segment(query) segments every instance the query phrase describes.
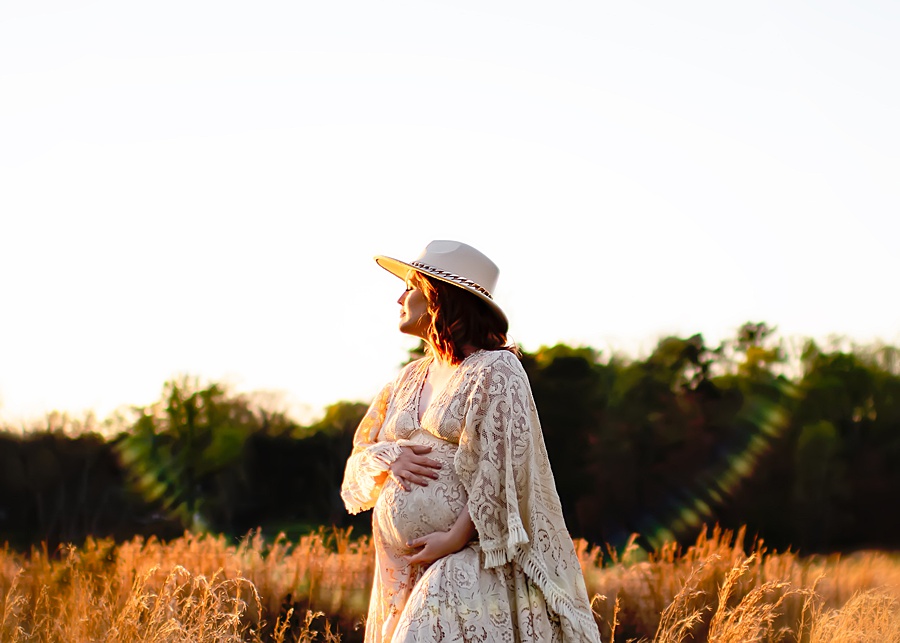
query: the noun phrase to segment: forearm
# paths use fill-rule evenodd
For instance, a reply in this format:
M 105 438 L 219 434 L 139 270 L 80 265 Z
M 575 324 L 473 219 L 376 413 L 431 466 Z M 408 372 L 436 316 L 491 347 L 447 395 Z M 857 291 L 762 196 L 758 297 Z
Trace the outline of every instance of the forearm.
M 468 507 L 464 506 L 459 516 L 449 531 L 453 543 L 458 546 L 457 551 L 461 549 L 477 535 L 477 531 L 474 524 L 469 514 Z

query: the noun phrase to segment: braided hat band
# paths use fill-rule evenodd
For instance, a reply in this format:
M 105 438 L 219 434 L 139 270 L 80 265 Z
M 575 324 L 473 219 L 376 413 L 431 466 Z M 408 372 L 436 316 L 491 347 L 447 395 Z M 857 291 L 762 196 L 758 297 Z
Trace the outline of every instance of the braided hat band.
M 418 261 L 412 261 L 410 265 L 432 274 L 432 275 L 468 288 L 476 290 L 492 300 L 493 298 L 487 290 L 476 283 L 470 280 L 460 276 L 423 263 Z
M 499 317 L 508 323 L 506 316 L 493 297 L 499 274 L 499 269 L 487 256 L 471 246 L 457 241 L 437 240 L 431 242 L 415 260 L 407 262 L 384 256 L 376 256 L 375 260 L 383 268 L 405 281 L 412 270 L 457 286 L 464 289 L 486 302 Z

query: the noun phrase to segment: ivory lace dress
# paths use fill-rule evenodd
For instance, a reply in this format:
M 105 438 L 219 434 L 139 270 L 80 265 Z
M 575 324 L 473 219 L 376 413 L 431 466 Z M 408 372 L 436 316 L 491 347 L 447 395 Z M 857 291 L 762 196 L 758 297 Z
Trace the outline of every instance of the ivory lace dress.
M 431 357 L 412 362 L 376 397 L 356 432 L 340 494 L 351 514 L 373 508 L 373 541 L 376 553 L 376 567 L 366 626 L 366 643 L 535 641 L 550 642 L 601 641 L 591 611 L 581 569 L 564 522 L 528 380 L 520 361 L 509 351 L 474 352 L 461 363 L 441 393 L 433 399 L 419 422 L 418 411 L 421 392 Z M 403 558 L 414 552 L 405 543 L 414 538 L 451 527 L 466 504 L 479 536 L 460 551 L 427 565 L 408 565 Z M 403 445 L 431 445 L 429 456 L 441 462 L 437 480 L 405 490 L 385 474 Z

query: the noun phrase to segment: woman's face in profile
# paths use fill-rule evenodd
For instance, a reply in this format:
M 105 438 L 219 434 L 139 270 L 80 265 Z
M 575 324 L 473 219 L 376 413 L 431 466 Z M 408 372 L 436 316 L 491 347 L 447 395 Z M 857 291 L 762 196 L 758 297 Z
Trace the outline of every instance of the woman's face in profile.
M 426 339 L 430 320 L 427 308 L 427 301 L 423 292 L 411 281 L 407 281 L 407 288 L 397 301 L 401 306 L 399 328 L 401 332 L 421 338 Z

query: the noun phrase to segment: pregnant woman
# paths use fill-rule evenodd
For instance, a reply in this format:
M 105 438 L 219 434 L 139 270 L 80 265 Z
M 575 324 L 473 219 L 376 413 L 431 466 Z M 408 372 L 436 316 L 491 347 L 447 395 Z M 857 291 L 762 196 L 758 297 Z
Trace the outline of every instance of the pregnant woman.
M 578 559 L 564 522 L 528 379 L 513 349 L 507 343 L 508 320 L 492 298 L 499 270 L 488 258 L 470 246 L 455 241 L 435 241 L 412 263 L 376 256 L 379 265 L 407 282 L 401 299 L 400 331 L 425 339 L 430 355 L 408 365 L 375 399 L 356 432 L 342 487 L 342 498 L 351 514 L 373 508 L 373 538 L 376 554 L 375 574 L 366 626 L 366 643 L 534 641 L 600 642 Z

